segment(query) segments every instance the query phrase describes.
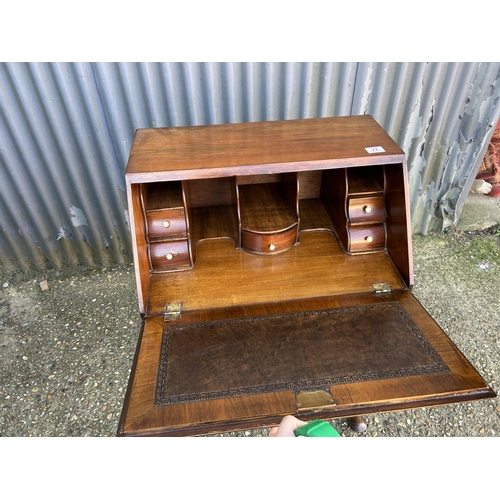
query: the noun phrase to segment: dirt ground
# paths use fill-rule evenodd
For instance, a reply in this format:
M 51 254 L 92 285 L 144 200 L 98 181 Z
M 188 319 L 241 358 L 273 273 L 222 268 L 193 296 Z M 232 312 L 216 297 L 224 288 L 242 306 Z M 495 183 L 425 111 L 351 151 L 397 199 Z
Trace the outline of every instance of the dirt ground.
M 0 436 L 115 436 L 138 337 L 141 320 L 138 314 L 133 266 L 126 265 L 114 268 L 63 273 L 51 271 L 39 276 L 5 276 L 0 278 Z M 496 226 L 487 231 L 474 232 L 466 231 L 414 237 L 415 296 L 419 299 L 495 391 L 500 390 L 500 229 Z M 500 403 L 495 399 L 367 416 L 368 431 L 360 435 L 351 430 L 346 419 L 335 420 L 333 424 L 343 436 L 500 436 Z M 267 436 L 268 428 L 229 434 L 224 436 Z

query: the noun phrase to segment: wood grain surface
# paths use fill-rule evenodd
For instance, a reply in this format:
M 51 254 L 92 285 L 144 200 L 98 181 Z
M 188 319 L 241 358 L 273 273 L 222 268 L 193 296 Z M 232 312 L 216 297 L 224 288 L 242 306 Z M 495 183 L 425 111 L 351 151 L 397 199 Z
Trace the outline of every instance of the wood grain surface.
M 127 166 L 126 181 L 139 307 L 144 318 L 118 431 L 121 436 L 192 435 L 278 424 L 284 415 L 293 414 L 305 419 L 347 416 L 494 397 L 494 392 L 413 296 L 413 266 L 407 168 L 404 153 L 370 115 L 206 126 L 137 130 Z M 331 401 L 309 408 L 298 405 L 296 392 L 317 385 L 332 395 Z M 181 315 L 164 319 L 165 307 L 178 305 Z M 378 293 L 373 284 L 382 284 L 388 291 Z M 370 154 L 372 147 L 381 147 L 380 153 Z

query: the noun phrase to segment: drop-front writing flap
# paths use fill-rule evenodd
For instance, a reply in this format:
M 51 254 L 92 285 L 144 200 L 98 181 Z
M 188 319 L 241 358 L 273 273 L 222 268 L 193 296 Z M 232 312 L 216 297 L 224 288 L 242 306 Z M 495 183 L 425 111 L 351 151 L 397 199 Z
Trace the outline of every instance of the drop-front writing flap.
M 186 435 L 278 424 L 284 414 L 294 414 L 304 419 L 337 417 L 494 397 L 494 393 L 451 341 L 410 293 L 399 290 L 388 294 L 359 294 L 320 299 L 189 312 L 172 322 L 165 323 L 158 318 L 146 318 L 119 428 L 119 435 Z M 327 391 L 333 401 L 321 402 L 304 409 L 297 405 L 297 394 L 307 390 Z

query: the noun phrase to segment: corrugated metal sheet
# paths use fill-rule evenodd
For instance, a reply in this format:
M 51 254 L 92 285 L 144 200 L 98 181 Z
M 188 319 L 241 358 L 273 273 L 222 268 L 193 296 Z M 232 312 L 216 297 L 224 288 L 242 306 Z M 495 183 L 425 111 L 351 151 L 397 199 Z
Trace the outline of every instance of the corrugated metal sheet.
M 455 222 L 500 114 L 500 63 L 2 63 L 0 67 L 0 271 L 5 273 L 79 266 L 95 267 L 131 261 L 130 238 L 125 196 L 124 172 L 135 129 L 143 127 L 158 127 L 365 114 L 372 114 L 408 154 L 413 230 L 425 233 L 431 229 L 442 229 Z
M 411 200 L 411 209 L 413 229 L 425 234 L 429 229 L 442 230 L 457 222 L 461 207 L 469 191 L 500 114 L 500 63 L 399 63 L 383 64 L 360 64 L 359 75 L 364 84 L 358 87 L 354 98 L 352 114 L 372 114 L 407 154 Z

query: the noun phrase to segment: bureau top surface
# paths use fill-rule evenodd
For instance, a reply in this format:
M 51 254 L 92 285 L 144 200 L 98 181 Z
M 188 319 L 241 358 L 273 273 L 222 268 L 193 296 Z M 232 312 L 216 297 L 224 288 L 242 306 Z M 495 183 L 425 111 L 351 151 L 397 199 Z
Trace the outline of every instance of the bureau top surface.
M 139 182 L 173 178 L 180 179 L 234 175 L 234 167 L 239 167 L 238 174 L 245 174 L 243 167 L 248 167 L 248 173 L 266 173 L 270 171 L 287 171 L 304 168 L 330 168 L 344 164 L 355 165 L 394 163 L 400 161 L 404 153 L 378 123 L 369 115 L 335 117 L 183 127 L 137 129 L 132 147 L 126 173 L 129 180 Z M 370 152 L 365 148 L 378 148 L 379 152 Z

